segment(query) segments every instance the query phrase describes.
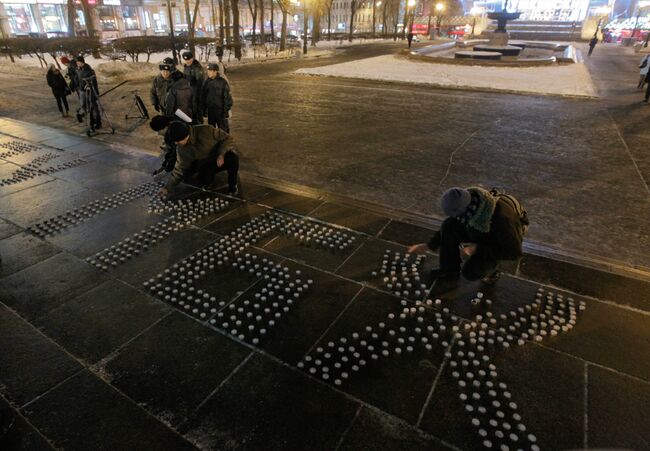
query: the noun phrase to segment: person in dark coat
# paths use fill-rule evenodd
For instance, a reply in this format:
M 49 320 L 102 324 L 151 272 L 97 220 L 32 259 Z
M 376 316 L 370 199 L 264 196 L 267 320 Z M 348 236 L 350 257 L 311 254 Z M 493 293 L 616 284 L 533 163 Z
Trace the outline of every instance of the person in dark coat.
M 151 129 L 156 132 L 162 132 L 164 129 L 164 144 L 161 146 L 163 158 L 160 168 L 154 171 L 152 175 L 156 176 L 164 171 L 168 173 L 172 171 L 175 165 L 176 159 L 176 144 L 171 140 L 168 127 L 175 119 L 162 115 L 158 115 L 151 118 L 150 125 Z
M 58 109 L 63 117 L 68 117 L 69 106 L 66 98 L 71 92 L 64 78 L 59 69 L 52 64 L 50 64 L 46 77 L 47 83 L 51 90 L 56 100 Z
M 174 67 L 171 73 L 170 78 L 171 82 L 165 98 L 165 115 L 169 117 L 175 117 L 176 110 L 179 109 L 192 120 L 192 124 L 197 122 L 194 118 L 192 105 L 193 101 L 192 89 L 189 83 L 182 73 L 175 69 Z
M 66 78 L 68 78 L 68 85 L 71 92 L 75 92 L 79 98 L 79 94 L 76 83 L 77 75 L 76 58 L 68 59 L 65 55 L 60 59 L 62 64 L 64 64 L 67 68 Z
M 209 125 L 197 125 L 191 126 L 180 121 L 170 122 L 168 129 L 169 139 L 176 144 L 176 161 L 169 180 L 166 186 L 160 189 L 159 193 L 160 197 L 167 197 L 179 183 L 183 181 L 200 186 L 206 186 L 212 183 L 216 174 L 224 170 L 228 172 L 228 191 L 232 196 L 238 192 L 237 179 L 239 164 L 238 150 L 233 138 L 225 132 Z
M 216 126 L 230 134 L 228 118 L 233 102 L 230 92 L 229 84 L 226 79 L 221 76 L 222 69 L 218 63 L 210 63 L 208 66 L 208 77 L 204 82 L 200 94 L 200 98 L 202 103 L 201 110 L 204 116 L 207 116 L 209 125 Z
M 192 89 L 193 97 L 193 111 L 197 114 L 195 119 L 197 123 L 202 123 L 203 117 L 199 114 L 201 110 L 200 107 L 201 101 L 200 94 L 205 78 L 202 65 L 194 58 L 193 52 L 185 51 L 182 55 L 184 67 L 184 74 Z
M 593 51 L 595 47 L 598 42 L 598 40 L 597 36 L 594 35 L 589 42 L 589 47 L 588 56 L 591 56 Z
M 160 73 L 154 78 L 150 92 L 150 99 L 152 104 L 157 112 L 165 112 L 165 104 L 167 92 L 172 81 L 171 78 L 172 69 L 175 67 L 172 58 L 169 57 L 164 59 L 162 63 L 159 64 Z
M 442 210 L 448 217 L 443 222 L 440 230 L 426 243 L 415 244 L 409 248 L 408 252 L 421 253 L 428 249 L 435 251 L 439 249 L 439 269 L 432 270 L 433 278 L 458 276 L 461 272 L 462 254 L 469 259 L 462 266 L 462 276 L 471 281 L 481 279 L 487 283 L 494 283 L 499 276 L 498 263 L 503 260 L 516 260 L 522 256 L 522 244 L 528 221 L 524 211 L 524 218 L 506 195 L 502 197 L 479 187 L 465 188 L 451 188 L 444 193 L 441 199 Z
M 645 76 L 644 81 L 646 84 L 647 82 L 647 87 L 645 93 L 645 97 L 644 102 L 648 102 L 650 98 L 650 71 L 648 71 Z M 650 65 L 650 61 L 649 59 L 649 63 Z
M 86 63 L 83 56 L 78 56 L 76 59 L 77 73 L 76 82 L 80 92 L 81 112 L 77 116 L 78 120 L 82 123 L 84 114 L 90 114 L 90 128 L 93 130 L 102 128 L 101 115 L 98 102 L 99 92 L 96 74 L 90 65 Z

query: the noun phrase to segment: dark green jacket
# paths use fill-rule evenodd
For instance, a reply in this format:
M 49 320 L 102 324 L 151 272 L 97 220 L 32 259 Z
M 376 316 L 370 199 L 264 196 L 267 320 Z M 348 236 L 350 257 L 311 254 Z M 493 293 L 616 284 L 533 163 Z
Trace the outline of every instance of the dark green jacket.
M 176 163 L 171 174 L 171 178 L 167 184 L 167 189 L 171 190 L 182 181 L 189 172 L 195 162 L 210 159 L 214 159 L 215 165 L 218 157 L 229 151 L 239 154 L 233 138 L 223 130 L 207 125 L 196 125 L 190 127 L 190 136 L 188 142 L 184 145 L 177 145 L 177 152 Z

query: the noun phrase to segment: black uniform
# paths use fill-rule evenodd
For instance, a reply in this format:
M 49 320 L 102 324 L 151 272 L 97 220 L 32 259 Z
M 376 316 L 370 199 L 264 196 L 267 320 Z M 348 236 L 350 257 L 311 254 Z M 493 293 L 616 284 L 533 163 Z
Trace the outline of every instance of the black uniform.
M 66 82 L 63 76 L 60 72 L 56 73 L 52 70 L 47 71 L 46 79 L 48 84 L 49 85 L 56 100 L 59 111 L 62 113 L 68 114 L 69 106 L 66 97 L 70 92 Z
M 72 92 L 76 92 L 79 97 L 79 94 L 77 80 L 77 69 L 75 60 L 73 59 L 67 66 L 67 76 L 69 79 L 69 87 Z
M 184 74 L 192 89 L 193 97 L 193 104 L 192 102 L 193 111 L 197 112 L 195 120 L 202 123 L 202 116 L 199 115 L 201 102 L 200 95 L 201 89 L 204 82 L 205 76 L 201 65 L 195 58 L 191 65 L 184 65 Z
M 201 110 L 204 116 L 208 116 L 208 123 L 221 129 L 229 133 L 229 124 L 227 116 L 229 111 L 233 107 L 233 102 L 228 82 L 222 77 L 208 78 L 204 81 L 200 96 L 202 103 Z
M 176 109 L 179 109 L 189 116 L 193 121 L 193 123 L 196 123 L 193 113 L 192 100 L 193 100 L 192 89 L 183 74 L 178 71 L 173 71 L 170 77 L 171 82 L 165 98 L 165 115 L 169 117 L 174 117 Z
M 165 112 L 165 104 L 167 92 L 172 81 L 171 78 L 166 79 L 159 74 L 153 79 L 152 86 L 150 92 L 150 99 L 153 106 L 156 111 L 161 112 Z
M 101 117 L 98 102 L 99 91 L 95 72 L 89 64 L 85 63 L 82 67 L 77 69 L 76 80 L 78 88 L 80 92 L 80 96 L 82 108 L 86 114 L 90 114 L 90 127 L 93 129 L 102 128 Z M 87 87 L 91 89 L 86 90 Z

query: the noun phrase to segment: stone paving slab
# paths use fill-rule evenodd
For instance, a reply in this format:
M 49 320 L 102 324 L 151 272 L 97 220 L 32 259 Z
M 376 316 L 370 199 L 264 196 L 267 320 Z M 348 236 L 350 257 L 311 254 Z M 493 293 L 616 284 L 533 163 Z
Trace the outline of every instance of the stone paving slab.
M 549 449 L 597 446 L 643 448 L 650 426 L 643 410 L 650 387 L 650 369 L 645 362 L 650 345 L 648 282 L 529 254 L 509 266 L 496 287 L 462 281 L 434 282 L 427 277 L 438 256 L 431 253 L 419 259 L 405 254 L 407 244 L 425 240 L 434 230 L 358 205 L 289 193 L 243 180 L 240 199 L 221 195 L 222 186 L 203 191 L 187 186 L 177 200 L 165 205 L 149 198 L 157 187 L 146 184 L 148 169 L 143 159 L 129 164 L 129 154 L 108 149 L 98 154 L 109 169 L 92 164 L 51 174 L 53 180 L 34 186 L 27 183 L 0 203 L 2 270 L 0 277 L 0 398 L 0 410 L 18 421 L 3 439 L 33 444 L 33 448 L 96 449 L 396 449 L 476 449 L 485 445 Z M 107 174 L 115 190 L 82 186 Z M 37 138 L 55 139 L 66 153 L 64 137 L 39 131 Z M 12 127 L 27 138 L 30 127 L 21 123 Z M 395 279 L 391 279 L 389 262 L 396 262 Z M 36 224 L 47 224 L 46 233 L 38 234 Z M 71 141 L 78 152 L 84 142 Z

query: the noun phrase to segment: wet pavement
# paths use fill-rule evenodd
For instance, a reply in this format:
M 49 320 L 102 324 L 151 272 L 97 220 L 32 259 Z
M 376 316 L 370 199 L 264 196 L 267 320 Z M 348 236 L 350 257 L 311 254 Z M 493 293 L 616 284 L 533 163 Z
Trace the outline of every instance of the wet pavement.
M 157 189 L 146 173 L 158 163 L 155 158 L 27 123 L 0 118 L 0 167 L 9 166 L 0 188 L 0 449 L 17 449 L 280 449 L 505 449 L 647 448 L 650 439 L 647 406 L 650 402 L 650 282 L 528 253 L 519 262 L 507 265 L 502 279 L 494 287 L 462 281 L 431 282 L 427 270 L 436 264 L 436 255 L 407 256 L 405 245 L 428 237 L 434 230 L 361 203 L 347 203 L 311 193 L 287 192 L 243 174 L 238 198 L 224 195 L 225 185 L 208 191 L 187 187 L 175 201 L 161 202 L 151 196 Z M 10 175 L 44 155 L 51 155 L 38 169 L 15 180 Z M 74 168 L 61 165 L 67 161 L 78 161 Z
M 650 269 L 650 192 L 648 188 L 650 165 L 646 127 L 650 111 L 641 101 L 642 93 L 636 89 L 639 58 L 624 47 L 601 45 L 587 63 L 602 99 L 583 100 L 555 97 L 469 92 L 395 83 L 300 76 L 293 73 L 297 68 L 330 64 L 395 52 L 403 45 L 399 43 L 351 47 L 331 57 L 231 67 L 229 73 L 235 104 L 231 129 L 244 154 L 241 170 L 257 176 L 375 204 L 432 220 L 441 219 L 436 200 L 445 189 L 458 184 L 497 187 L 517 196 L 527 208 L 532 222 L 527 243 L 552 254 L 579 255 L 581 260 L 616 267 Z M 81 131 L 72 119 L 57 118 L 53 102 L 43 104 L 43 99 L 49 99 L 49 89 L 39 80 L 1 75 L 0 115 Z M 146 102 L 150 82 L 139 80 L 127 84 L 106 96 L 107 108 L 117 125 L 118 135 L 101 135 L 98 140 L 123 143 L 155 155 L 160 140 L 144 125 L 121 119 L 130 101 L 129 90 L 139 89 Z M 23 93 L 19 102 L 14 101 L 16 89 Z M 34 107 L 48 113 L 34 117 Z

